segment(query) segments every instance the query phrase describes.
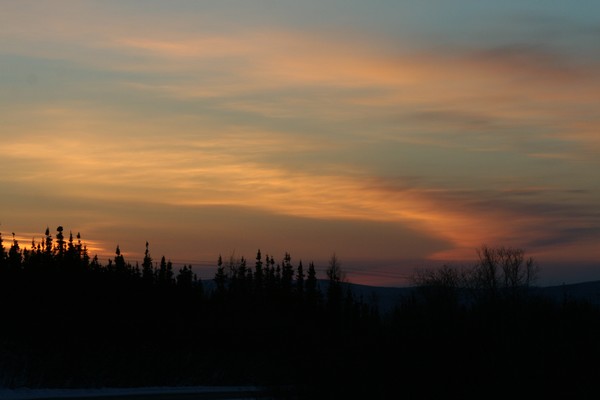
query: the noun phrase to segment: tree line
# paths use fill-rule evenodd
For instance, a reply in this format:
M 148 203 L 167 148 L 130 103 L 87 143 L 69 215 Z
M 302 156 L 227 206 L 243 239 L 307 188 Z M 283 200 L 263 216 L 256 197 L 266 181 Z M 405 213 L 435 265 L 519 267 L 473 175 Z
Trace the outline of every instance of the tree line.
M 205 283 L 194 273 L 191 265 L 184 265 L 176 271 L 171 261 L 162 256 L 157 263 L 153 258 L 147 241 L 142 263 L 128 263 L 118 245 L 113 257 L 103 264 L 96 256 L 91 256 L 79 233 L 66 235 L 63 227 L 59 225 L 54 236 L 46 229 L 43 239 L 24 249 L 15 237 L 8 243 L 0 236 L 0 299 L 6 318 L 0 320 L 0 386 L 33 386 L 96 385 L 109 386 L 191 384 L 292 384 L 309 370 L 305 356 L 321 349 L 321 341 L 345 324 L 355 323 L 376 311 L 344 289 L 339 262 L 334 255 L 330 261 L 327 282 L 319 281 L 314 263 L 310 262 L 306 268 L 300 260 L 295 266 L 287 251 L 279 262 L 258 250 L 252 266 L 244 257 L 216 260 L 214 279 Z M 278 357 L 278 365 L 271 365 L 274 357 Z M 297 350 L 287 353 L 292 345 Z
M 128 263 L 117 244 L 114 257 L 108 259 L 106 264 L 101 263 L 97 255 L 91 256 L 79 233 L 74 236 L 71 231 L 66 239 L 63 226 L 58 226 L 54 238 L 50 232 L 50 228 L 46 228 L 43 240 L 37 241 L 33 238 L 30 247 L 25 248 L 20 245 L 14 234 L 8 250 L 0 232 L 0 277 L 6 282 L 28 277 L 33 278 L 39 275 L 50 277 L 58 276 L 63 277 L 85 274 L 103 276 L 103 281 L 126 282 L 146 285 L 148 287 L 177 288 L 183 290 L 194 290 L 199 297 L 205 295 L 217 301 L 255 298 L 253 299 L 305 300 L 311 303 L 324 302 L 331 303 L 340 300 L 343 279 L 339 261 L 335 254 L 331 257 L 326 274 L 328 279 L 326 297 L 321 292 L 314 263 L 310 262 L 306 270 L 301 260 L 294 267 L 290 253 L 286 252 L 281 260 L 277 262 L 272 254 L 263 256 L 259 248 L 252 267 L 244 256 L 236 259 L 232 254 L 225 262 L 219 254 L 214 275 L 214 290 L 205 294 L 203 282 L 193 271 L 192 265 L 183 265 L 176 273 L 172 262 L 163 255 L 157 263 L 151 255 L 148 242 L 146 242 L 144 256 L 141 263 Z
M 594 363 L 600 355 L 600 311 L 590 303 L 570 301 L 556 302 L 538 296 L 533 284 L 538 273 L 537 264 L 520 249 L 482 246 L 477 252 L 477 261 L 471 267 L 423 270 L 414 275 L 414 288 L 398 299 L 391 312 L 381 313 L 375 305 L 356 296 L 345 282 L 339 259 L 333 254 L 321 280 L 313 263 L 294 262 L 289 252 L 279 260 L 258 250 L 254 259 L 217 257 L 213 279 L 204 283 L 187 264 L 177 270 L 164 256 L 155 262 L 147 242 L 142 263 L 128 263 L 117 245 L 114 257 L 104 264 L 89 253 L 79 234 L 74 235 L 59 227 L 53 237 L 47 229 L 42 240 L 23 249 L 15 238 L 0 242 L 0 385 L 14 387 L 76 387 L 197 385 L 256 385 L 272 388 L 275 398 L 358 398 L 504 398 L 510 395 L 561 395 L 589 399 L 599 394 L 600 369 Z
M 173 264 L 163 256 L 159 263 L 154 263 L 149 251 L 149 245 L 146 241 L 146 248 L 142 264 L 137 263 L 133 264 L 126 261 L 117 244 L 114 258 L 109 258 L 106 266 L 100 262 L 97 255 L 90 257 L 87 247 L 81 240 L 81 236 L 78 232 L 75 238 L 70 231 L 68 239 L 65 239 L 63 226 L 59 226 L 54 238 L 50 233 L 49 227 L 46 229 L 43 240 L 37 242 L 33 239 L 29 248 L 22 248 L 14 235 L 10 246 L 7 251 L 0 233 L 0 272 L 6 276 L 21 274 L 51 274 L 102 273 L 122 278 L 140 279 L 148 284 L 190 286 L 199 283 L 190 266 L 184 265 L 176 276 L 174 275 Z

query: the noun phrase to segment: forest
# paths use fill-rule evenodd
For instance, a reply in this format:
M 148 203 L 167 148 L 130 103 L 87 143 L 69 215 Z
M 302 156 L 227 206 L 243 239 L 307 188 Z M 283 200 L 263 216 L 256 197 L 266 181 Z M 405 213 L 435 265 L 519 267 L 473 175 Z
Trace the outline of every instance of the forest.
M 557 301 L 542 297 L 533 289 L 538 265 L 520 249 L 480 247 L 476 264 L 463 268 L 448 267 L 421 271 L 414 276 L 414 289 L 389 311 L 381 312 L 374 302 L 356 296 L 344 279 L 340 260 L 333 254 L 322 278 L 313 264 L 294 263 L 288 252 L 279 260 L 258 250 L 254 259 L 217 257 L 213 281 L 207 283 L 196 277 L 190 264 L 177 269 L 163 256 L 154 260 L 147 242 L 142 264 L 128 262 L 117 245 L 114 257 L 105 264 L 90 255 L 79 234 L 67 233 L 59 226 L 53 236 L 47 228 L 43 240 L 25 248 L 15 240 L 0 239 L 0 387 L 66 388 L 210 385 L 254 385 L 268 389 L 277 398 L 367 398 L 371 399 L 486 398 L 564 396 L 571 398 L 596 398 L 600 393 L 600 309 L 589 302 L 571 300 Z

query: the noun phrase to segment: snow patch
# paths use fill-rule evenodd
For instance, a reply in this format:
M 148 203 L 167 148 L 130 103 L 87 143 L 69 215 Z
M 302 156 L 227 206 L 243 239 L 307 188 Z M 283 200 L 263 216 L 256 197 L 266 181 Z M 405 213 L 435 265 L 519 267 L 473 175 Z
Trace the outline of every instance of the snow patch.
M 135 388 L 110 388 L 88 389 L 30 389 L 26 388 L 12 389 L 0 389 L 0 399 L 7 400 L 59 399 L 90 397 L 135 396 L 145 395 L 176 394 L 197 394 L 220 393 L 230 393 L 234 396 L 238 393 L 258 392 L 260 389 L 256 387 L 223 387 L 198 386 L 194 387 L 157 387 Z

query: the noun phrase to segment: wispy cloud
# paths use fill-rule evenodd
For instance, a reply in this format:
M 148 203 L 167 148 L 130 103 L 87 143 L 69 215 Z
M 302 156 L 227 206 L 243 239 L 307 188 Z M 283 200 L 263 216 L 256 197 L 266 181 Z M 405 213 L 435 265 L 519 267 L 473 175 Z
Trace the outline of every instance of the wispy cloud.
M 263 144 L 253 137 L 254 143 L 245 142 L 240 147 L 240 156 L 236 156 L 237 148 L 230 152 L 213 150 L 226 148 L 231 138 L 216 139 L 196 145 L 168 140 L 141 147 L 138 140 L 121 140 L 117 143 L 109 143 L 55 139 L 48 143 L 36 140 L 8 145 L 7 152 L 9 159 L 18 162 L 24 160 L 33 172 L 22 171 L 12 177 L 17 181 L 38 186 L 44 183 L 65 198 L 162 204 L 191 207 L 224 206 L 254 208 L 260 211 L 305 218 L 329 220 L 360 220 L 402 224 L 451 244 L 453 249 L 431 255 L 432 259 L 461 259 L 470 257 L 474 248 L 484 242 L 531 246 L 541 250 L 544 243 L 572 243 L 572 233 L 592 233 L 600 220 L 585 203 L 591 201 L 589 194 L 577 192 L 562 192 L 558 189 L 522 188 L 507 191 L 444 189 L 407 181 L 388 181 L 368 174 L 358 168 L 341 173 L 296 171 L 245 158 L 242 153 L 271 146 L 273 152 L 286 145 L 267 138 Z M 86 152 L 88 147 L 94 147 L 94 152 Z
M 235 37 L 212 37 L 158 42 L 133 38 L 116 41 L 115 45 L 125 51 L 134 49 L 153 57 L 153 68 L 164 68 L 163 73 L 183 73 L 189 76 L 184 81 L 170 80 L 159 84 L 131 82 L 129 87 L 181 99 L 212 98 L 216 107 L 271 117 L 351 118 L 358 116 L 378 118 L 400 114 L 405 129 L 400 131 L 403 138 L 409 130 L 415 135 L 429 135 L 438 130 L 470 132 L 495 131 L 503 134 L 526 130 L 527 135 L 543 139 L 559 131 L 563 139 L 587 144 L 596 142 L 594 137 L 577 128 L 580 123 L 581 111 L 596 103 L 600 82 L 597 65 L 570 60 L 560 52 L 537 45 L 524 44 L 478 49 L 455 48 L 452 52 L 426 52 L 391 55 L 380 50 L 349 48 L 348 43 L 281 31 Z M 436 134 L 435 140 L 445 141 Z
M 267 16 L 223 25 L 212 22 L 213 10 L 197 4 L 179 4 L 164 15 L 132 6 L 120 8 L 105 2 L 66 2 L 57 7 L 44 3 L 13 2 L 0 17 L 1 50 L 0 107 L 2 149 L 1 180 L 78 200 L 164 205 L 192 209 L 224 206 L 298 218 L 393 223 L 444 243 L 448 248 L 431 250 L 429 257 L 437 260 L 467 258 L 480 243 L 508 243 L 556 253 L 597 237 L 597 187 L 600 74 L 598 57 L 592 57 L 594 43 L 562 31 L 555 42 L 533 34 L 521 38 L 452 40 L 443 48 L 434 40 L 398 35 L 356 27 L 311 25 L 309 30 L 282 23 L 263 24 Z M 553 25 L 550 19 L 542 18 L 542 26 Z M 564 44 L 577 44 L 577 52 Z

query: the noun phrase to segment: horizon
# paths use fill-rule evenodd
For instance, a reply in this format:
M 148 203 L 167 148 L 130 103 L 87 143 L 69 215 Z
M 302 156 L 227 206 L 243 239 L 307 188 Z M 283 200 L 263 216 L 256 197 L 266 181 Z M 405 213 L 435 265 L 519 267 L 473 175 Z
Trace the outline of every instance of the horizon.
M 324 276 L 329 264 L 329 257 L 335 255 L 340 266 L 346 283 L 376 287 L 398 288 L 413 287 L 415 274 L 428 270 L 432 270 L 445 266 L 461 269 L 467 269 L 473 267 L 477 262 L 476 257 L 465 260 L 455 260 L 451 262 L 414 260 L 404 260 L 404 265 L 399 265 L 397 261 L 381 261 L 376 265 L 366 260 L 351 260 L 348 264 L 339 258 L 336 253 L 330 254 L 328 259 L 320 259 L 316 260 L 303 258 L 285 251 L 280 255 L 263 251 L 259 247 L 263 257 L 273 256 L 276 264 L 282 264 L 284 255 L 288 253 L 295 268 L 301 261 L 305 267 L 311 262 L 315 264 L 318 279 L 322 281 L 328 280 Z M 542 265 L 534 259 L 536 265 L 538 269 L 532 284 L 541 287 L 547 287 L 600 281 L 597 264 L 593 262 L 574 265 L 567 265 L 560 263 L 547 263 Z M 225 263 L 229 261 L 238 262 L 242 256 L 252 268 L 256 254 L 239 254 L 234 251 L 229 254 L 216 254 L 213 260 L 184 259 L 163 254 L 154 254 L 149 243 L 150 254 L 157 269 L 162 257 L 173 264 L 175 271 L 186 266 L 190 266 L 195 274 L 204 281 L 213 280 L 217 269 L 217 261 L 220 256 Z M 87 250 L 90 258 L 97 257 L 99 262 L 103 265 L 115 259 L 115 251 L 111 254 L 97 253 L 98 248 L 81 237 L 82 244 Z M 132 252 L 122 249 L 118 243 L 120 254 L 124 256 L 126 262 L 132 265 L 142 264 L 144 252 Z M 37 245 L 42 243 L 44 236 L 28 239 L 15 233 L 14 238 L 22 249 L 32 250 L 32 240 Z M 10 247 L 14 237 L 7 240 L 0 230 L 0 237 L 3 241 L 6 253 Z M 67 231 L 71 233 L 76 243 L 78 233 L 65 229 L 65 240 L 68 240 Z M 565 267 L 571 270 L 569 275 L 564 274 Z M 56 241 L 56 233 L 50 232 L 51 237 Z
M 0 231 L 7 246 L 14 231 L 22 247 L 42 238 L 47 226 L 53 236 L 58 225 L 82 235 L 82 241 L 105 263 L 118 245 L 129 262 L 141 261 L 146 240 L 155 259 L 165 256 L 177 265 L 190 264 L 198 271 L 207 271 L 219 256 L 243 256 L 252 262 L 258 249 L 279 259 L 289 251 L 293 263 L 314 261 L 322 271 L 332 253 L 338 255 L 351 283 L 399 287 L 417 269 L 444 265 L 467 265 L 476 259 L 475 250 L 481 246 L 522 248 L 540 264 L 540 281 L 548 285 L 600 280 L 600 134 L 600 59 L 599 3 L 549 4 L 536 1 L 477 2 L 433 0 L 416 4 L 384 1 L 229 2 L 93 1 L 0 1 L 0 149 Z

